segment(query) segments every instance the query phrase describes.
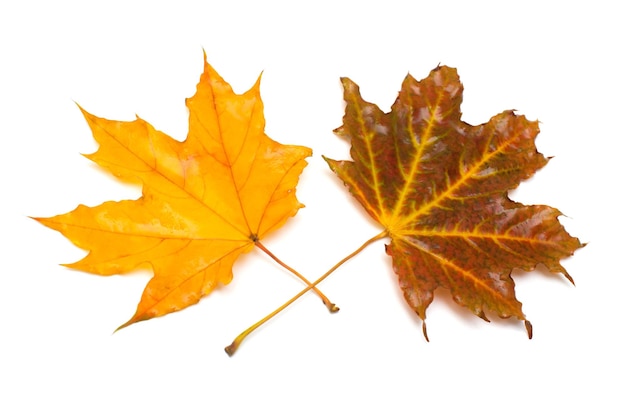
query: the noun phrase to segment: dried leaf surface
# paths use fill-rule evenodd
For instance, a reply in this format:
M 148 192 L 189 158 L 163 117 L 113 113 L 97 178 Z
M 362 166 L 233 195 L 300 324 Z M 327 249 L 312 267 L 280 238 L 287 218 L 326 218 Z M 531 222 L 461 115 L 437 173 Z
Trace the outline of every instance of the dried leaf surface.
M 260 97 L 260 78 L 247 93 L 237 95 L 207 62 L 194 95 L 186 101 L 189 112 L 189 132 L 185 141 L 180 142 L 155 129 L 147 122 L 139 118 L 129 123 L 98 118 L 81 109 L 100 147 L 89 158 L 121 179 L 142 183 L 143 189 L 140 199 L 104 203 L 96 207 L 79 206 L 69 213 L 49 218 L 37 218 L 41 223 L 62 233 L 77 246 L 89 251 L 88 256 L 68 267 L 103 275 L 124 273 L 149 264 L 155 274 L 146 286 L 134 316 L 121 327 L 176 311 L 196 303 L 217 286 L 231 282 L 233 264 L 240 255 L 251 250 L 256 242 L 283 225 L 302 206 L 295 197 L 295 187 L 311 150 L 305 147 L 278 144 L 264 133 L 263 104 Z
M 546 164 L 548 160 L 536 150 L 534 141 L 539 131 L 537 123 L 508 111 L 495 116 L 485 124 L 473 127 L 461 120 L 462 85 L 455 69 L 443 66 L 432 71 L 426 79 L 419 81 L 408 75 L 390 113 L 383 113 L 377 106 L 362 99 L 357 84 L 346 78 L 342 79 L 346 109 L 343 124 L 335 133 L 351 143 L 351 161 L 337 161 L 326 158 L 329 165 L 369 214 L 384 227 L 392 241 L 385 249 L 393 260 L 393 265 L 406 300 L 423 321 L 436 288 L 447 288 L 455 301 L 483 319 L 487 319 L 485 311 L 491 311 L 502 317 L 513 317 L 525 321 L 530 335 L 530 326 L 515 295 L 511 271 L 515 268 L 532 270 L 540 263 L 572 280 L 559 261 L 581 247 L 579 240 L 570 236 L 558 221 L 559 210 L 543 205 L 526 206 L 510 200 L 506 193 Z

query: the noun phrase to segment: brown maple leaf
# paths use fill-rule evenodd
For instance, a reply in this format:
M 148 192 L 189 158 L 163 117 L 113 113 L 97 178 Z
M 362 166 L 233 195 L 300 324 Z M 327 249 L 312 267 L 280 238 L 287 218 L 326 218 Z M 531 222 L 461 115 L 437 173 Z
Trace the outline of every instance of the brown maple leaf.
M 94 208 L 81 205 L 69 213 L 48 218 L 34 218 L 41 223 L 62 233 L 77 246 L 90 251 L 83 259 L 67 266 L 102 275 L 124 273 L 148 264 L 155 273 L 145 288 L 135 314 L 121 328 L 136 322 L 171 313 L 196 303 L 217 286 L 231 282 L 233 264 L 239 256 L 260 244 L 259 240 L 280 227 L 302 207 L 295 195 L 295 186 L 311 152 L 308 147 L 278 144 L 264 133 L 263 104 L 260 97 L 260 78 L 250 90 L 238 96 L 205 60 L 205 66 L 194 96 L 186 100 L 189 111 L 189 129 L 187 139 L 180 142 L 157 130 L 144 120 L 121 122 L 99 118 L 81 109 L 100 148 L 88 157 L 123 180 L 141 182 L 144 194 L 138 199 L 104 203 Z
M 419 81 L 408 75 L 390 113 L 384 113 L 377 106 L 362 99 L 357 85 L 347 78 L 342 79 L 346 109 L 343 124 L 335 133 L 351 143 L 351 161 L 337 161 L 324 157 L 329 165 L 369 214 L 386 229 L 383 234 L 392 240 L 386 247 L 407 302 L 423 321 L 436 288 L 447 288 L 456 302 L 486 320 L 485 309 L 503 317 L 514 317 L 525 322 L 530 338 L 531 328 L 515 295 L 511 269 L 533 270 L 540 262 L 553 272 L 563 273 L 571 282 L 571 278 L 559 261 L 581 247 L 579 240 L 570 236 L 558 221 L 559 210 L 543 205 L 526 206 L 510 200 L 506 191 L 513 189 L 547 163 L 547 159 L 535 149 L 534 140 L 539 131 L 538 124 L 508 111 L 495 116 L 485 124 L 473 126 L 461 121 L 462 86 L 455 69 L 443 66 L 433 70 L 426 79 Z

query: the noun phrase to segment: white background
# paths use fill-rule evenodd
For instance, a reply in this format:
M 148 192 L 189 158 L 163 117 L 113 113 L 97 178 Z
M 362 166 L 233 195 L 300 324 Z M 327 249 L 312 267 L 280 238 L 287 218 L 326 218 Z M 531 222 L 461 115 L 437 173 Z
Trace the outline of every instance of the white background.
M 275 417 L 442 416 L 623 416 L 626 366 L 624 330 L 623 213 L 624 175 L 625 15 L 619 2 L 495 2 L 462 1 L 298 2 L 184 1 L 170 2 L 2 2 L 0 9 L 0 242 L 0 417 L 122 417 L 271 416 Z M 339 76 L 348 76 L 360 85 L 365 99 L 388 111 L 407 72 L 420 79 L 439 63 L 457 67 L 465 87 L 463 119 L 475 125 L 508 108 L 542 122 L 537 146 L 552 162 L 511 196 L 525 203 L 547 203 L 562 210 L 567 230 L 589 244 L 563 263 L 578 284 L 544 272 L 516 273 L 517 294 L 536 333 L 529 342 L 521 324 L 494 318 L 490 325 L 455 306 L 442 291 L 428 311 L 429 343 L 424 341 L 418 319 L 405 305 L 382 242 L 375 243 L 319 286 L 342 310 L 330 316 L 314 295 L 308 295 L 251 336 L 231 359 L 222 350 L 240 332 L 303 288 L 299 282 L 258 251 L 242 257 L 235 266 L 233 282 L 186 311 L 111 332 L 133 314 L 149 272 L 105 278 L 59 267 L 84 255 L 57 233 L 26 217 L 65 213 L 78 205 L 139 196 L 138 190 L 120 185 L 81 155 L 97 148 L 75 102 L 102 118 L 130 120 L 137 114 L 181 141 L 186 135 L 187 115 L 183 99 L 192 95 L 202 69 L 203 47 L 210 62 L 239 93 L 249 88 L 261 72 L 268 135 L 280 142 L 307 145 L 315 150 L 296 190 L 306 208 L 264 243 L 280 257 L 313 280 L 379 230 L 365 215 L 320 157 L 347 158 L 348 147 L 331 132 L 342 123 L 343 105 Z

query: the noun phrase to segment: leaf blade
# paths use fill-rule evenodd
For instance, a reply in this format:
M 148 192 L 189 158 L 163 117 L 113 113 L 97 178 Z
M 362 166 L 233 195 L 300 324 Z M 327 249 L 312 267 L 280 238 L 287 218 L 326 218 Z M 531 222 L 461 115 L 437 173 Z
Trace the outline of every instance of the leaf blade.
M 330 166 L 372 218 L 381 224 L 392 241 L 386 247 L 407 302 L 423 321 L 437 288 L 448 288 L 453 299 L 486 320 L 485 309 L 503 317 L 514 317 L 527 323 L 515 294 L 511 273 L 514 268 L 532 270 L 540 263 L 572 280 L 559 261 L 582 246 L 579 240 L 569 235 L 558 221 L 559 211 L 544 205 L 525 206 L 509 200 L 508 193 L 549 161 L 536 150 L 534 141 L 539 131 L 538 124 L 510 111 L 500 113 L 483 125 L 473 126 L 461 121 L 462 85 L 455 69 L 439 65 L 424 80 L 418 81 L 408 75 L 390 112 L 384 115 L 375 105 L 363 101 L 355 84 L 347 84 L 349 91 L 344 93 L 346 112 L 343 125 L 335 131 L 351 143 L 351 161 L 338 161 L 324 157 Z M 377 117 L 363 118 L 359 110 L 368 106 Z M 368 146 L 374 139 L 379 147 Z
M 237 94 L 205 60 L 205 66 L 195 94 L 186 101 L 189 111 L 189 132 L 186 139 L 180 142 L 157 130 L 140 118 L 130 122 L 113 121 L 97 117 L 80 108 L 100 147 L 89 158 L 122 180 L 143 185 L 140 199 L 104 203 L 95 207 L 80 205 L 73 211 L 50 218 L 34 218 L 42 224 L 60 232 L 76 245 L 90 252 L 82 259 L 67 266 L 73 268 L 102 275 L 121 274 L 147 265 L 155 273 L 144 290 L 134 315 L 119 328 L 177 311 L 196 303 L 219 285 L 232 281 L 232 267 L 239 256 L 252 250 L 256 241 L 279 228 L 303 206 L 295 197 L 295 187 L 311 151 L 308 147 L 281 144 L 270 139 L 264 132 L 263 104 L 260 95 L 260 79 L 245 93 Z

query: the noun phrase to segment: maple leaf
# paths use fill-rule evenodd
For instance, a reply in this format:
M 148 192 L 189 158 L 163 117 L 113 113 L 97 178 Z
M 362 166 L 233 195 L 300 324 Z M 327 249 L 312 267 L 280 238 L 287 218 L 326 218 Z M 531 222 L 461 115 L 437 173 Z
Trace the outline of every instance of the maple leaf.
M 377 106 L 362 99 L 357 84 L 346 78 L 342 79 L 346 108 L 343 125 L 334 132 L 351 143 L 351 161 L 337 161 L 324 157 L 330 166 L 372 218 L 385 228 L 384 236 L 392 238 L 385 251 L 390 255 L 406 301 L 422 320 L 437 288 L 449 289 L 453 300 L 487 321 L 486 309 L 504 318 L 514 317 L 525 322 L 530 338 L 533 332 L 515 296 L 512 269 L 533 270 L 539 263 L 573 281 L 559 261 L 581 247 L 579 240 L 570 236 L 558 221 L 559 211 L 548 206 L 538 205 L 526 206 L 509 199 L 507 193 L 546 164 L 548 160 L 536 150 L 534 140 L 539 131 L 537 123 L 508 111 L 495 116 L 483 125 L 473 126 L 461 121 L 462 85 L 455 69 L 440 65 L 425 80 L 418 81 L 408 74 L 390 113 L 384 113 Z M 428 340 L 424 321 L 423 333 Z
M 308 147 L 278 144 L 264 133 L 263 104 L 260 97 L 260 77 L 248 92 L 238 95 L 205 60 L 204 70 L 194 96 L 185 101 L 189 110 L 189 131 L 186 139 L 180 142 L 157 130 L 140 118 L 130 122 L 119 122 L 96 117 L 81 109 L 99 145 L 98 150 L 87 157 L 123 180 L 139 182 L 144 186 L 140 199 L 104 203 L 96 207 L 79 206 L 69 213 L 48 218 L 34 218 L 45 225 L 59 231 L 79 247 L 90 251 L 83 259 L 67 266 L 102 275 L 120 274 L 148 264 L 155 273 L 145 288 L 135 314 L 120 329 L 133 323 L 174 312 L 196 303 L 220 284 L 227 284 L 232 280 L 232 265 L 240 255 L 250 251 L 265 236 L 280 227 L 302 207 L 295 195 L 295 186 L 311 152 Z

